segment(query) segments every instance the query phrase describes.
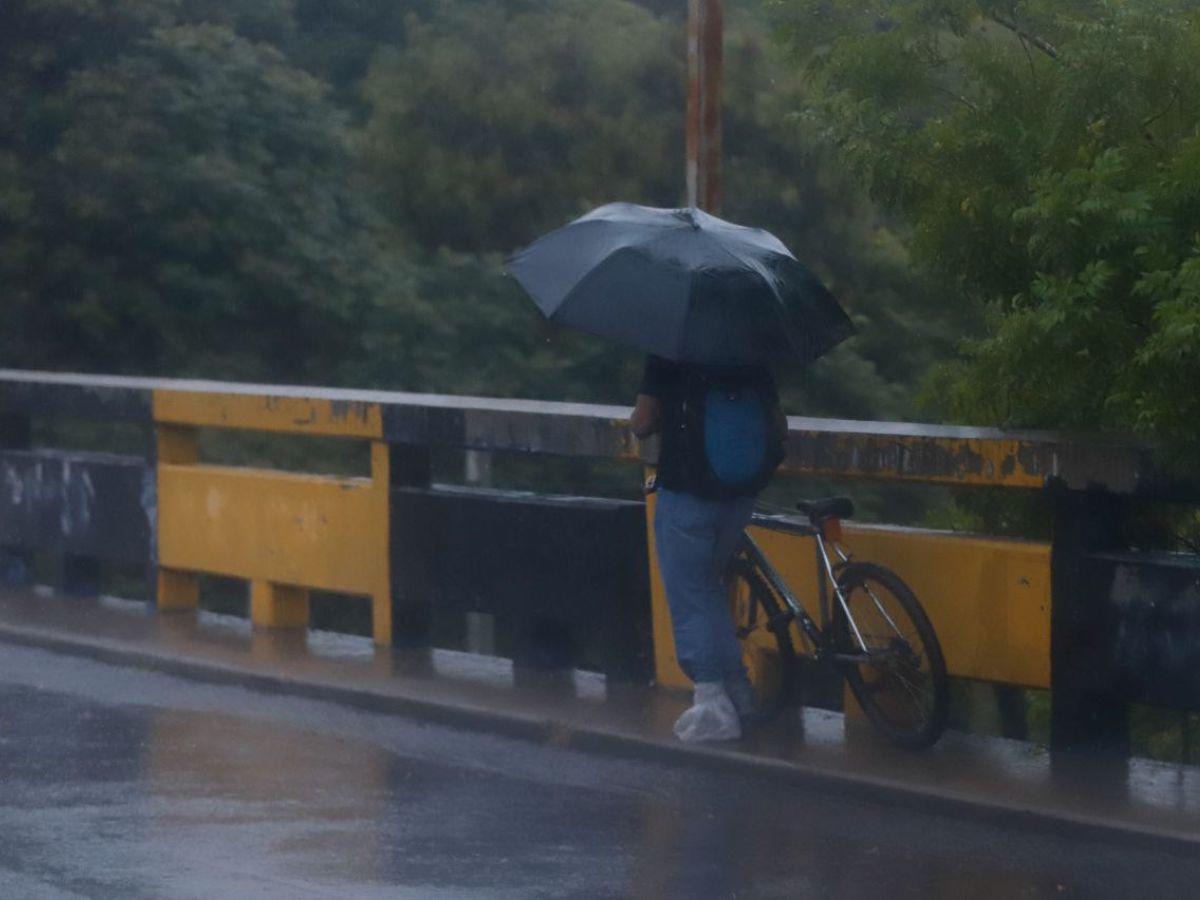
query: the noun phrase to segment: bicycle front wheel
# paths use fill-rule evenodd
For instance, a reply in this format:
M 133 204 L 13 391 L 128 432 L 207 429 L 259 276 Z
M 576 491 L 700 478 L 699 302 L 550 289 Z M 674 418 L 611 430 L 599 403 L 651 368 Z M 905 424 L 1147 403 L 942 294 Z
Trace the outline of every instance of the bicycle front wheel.
M 850 563 L 839 574 L 838 583 L 851 617 L 836 601 L 831 624 L 835 653 L 858 659 L 844 662 L 844 674 L 850 689 L 873 725 L 895 744 L 916 750 L 934 744 L 945 729 L 949 700 L 947 672 L 939 642 L 927 617 L 912 591 L 894 572 L 872 563 Z
M 743 661 L 758 697 L 760 712 L 764 719 L 774 716 L 791 698 L 795 676 L 796 656 L 791 634 L 792 617 L 759 573 L 747 560 L 739 558 L 732 565 L 729 577 L 729 596 L 736 634 L 741 645 Z

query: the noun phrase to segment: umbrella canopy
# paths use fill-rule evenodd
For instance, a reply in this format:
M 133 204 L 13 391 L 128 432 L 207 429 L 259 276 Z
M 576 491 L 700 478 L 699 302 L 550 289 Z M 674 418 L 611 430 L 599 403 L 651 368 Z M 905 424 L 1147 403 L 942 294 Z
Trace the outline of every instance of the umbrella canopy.
M 826 288 L 771 233 L 730 223 L 697 209 L 658 209 L 623 203 L 605 205 L 534 242 L 509 260 L 508 267 L 550 321 L 616 340 L 674 361 L 718 365 L 757 365 L 790 362 L 805 365 L 854 333 L 850 320 Z

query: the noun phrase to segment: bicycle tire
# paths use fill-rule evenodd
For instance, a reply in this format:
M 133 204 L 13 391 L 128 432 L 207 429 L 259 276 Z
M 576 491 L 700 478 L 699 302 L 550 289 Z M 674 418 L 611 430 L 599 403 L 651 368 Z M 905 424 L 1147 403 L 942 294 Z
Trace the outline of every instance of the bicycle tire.
M 910 749 L 922 749 L 934 744 L 945 730 L 949 704 L 948 677 L 940 644 L 927 616 L 911 589 L 893 571 L 873 563 L 857 562 L 846 565 L 838 575 L 838 584 L 866 643 L 875 651 L 878 663 L 843 663 L 843 673 L 852 693 L 873 725 L 895 744 Z M 861 653 L 840 603 L 835 600 L 831 624 L 832 646 L 835 652 Z M 885 603 L 880 597 L 886 591 L 896 603 Z M 908 722 L 899 713 L 906 708 L 913 714 Z M 910 625 L 906 628 L 900 624 L 901 612 Z M 871 585 L 880 590 L 878 594 L 868 593 Z M 920 665 L 922 651 L 927 665 Z M 877 611 L 882 606 L 886 610 L 882 616 Z M 919 696 L 913 688 L 922 689 Z M 913 648 L 918 640 L 921 648 Z
M 743 660 L 758 697 L 760 717 L 765 720 L 774 716 L 793 696 L 796 673 L 796 654 L 791 635 L 792 617 L 759 573 L 747 560 L 738 558 L 730 567 L 729 582 L 730 607 L 734 618 L 735 632 L 742 647 Z M 774 653 L 758 636 L 767 633 L 773 636 Z

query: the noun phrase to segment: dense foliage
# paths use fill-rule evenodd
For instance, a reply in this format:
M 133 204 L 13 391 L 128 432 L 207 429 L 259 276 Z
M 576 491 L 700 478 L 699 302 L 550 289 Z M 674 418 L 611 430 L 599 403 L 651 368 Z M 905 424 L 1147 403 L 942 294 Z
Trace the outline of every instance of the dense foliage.
M 610 199 L 678 205 L 683 190 L 684 5 L 665 2 L 505 0 L 450 3 L 353 0 L 15 0 L 0 9 L 0 272 L 6 291 L 0 314 L 0 365 L 341 383 L 395 388 L 627 402 L 636 384 L 639 360 L 621 348 L 548 328 L 503 270 L 503 256 L 542 232 Z M 825 363 L 791 378 L 788 393 L 792 410 L 858 416 L 909 415 L 911 387 L 961 327 L 906 275 L 907 254 L 890 228 L 788 119 L 801 87 L 769 39 L 759 0 L 728 3 L 727 216 L 770 227 L 831 283 L 854 313 L 862 335 Z
M 510 250 L 530 238 L 615 197 L 638 197 L 649 205 L 669 205 L 678 200 L 686 71 L 675 45 L 682 32 L 677 23 L 662 22 L 631 3 L 561 0 L 557 3 L 449 3 L 439 16 L 413 24 L 404 44 L 378 55 L 362 88 L 371 112 L 365 151 L 375 181 L 385 189 L 390 214 L 413 240 L 430 247 L 452 247 L 464 251 Z
M 1200 449 L 1200 341 L 1200 68 L 1200 10 L 1195 2 L 1156 0 L 771 0 L 783 34 L 808 76 L 809 95 L 800 116 L 861 178 L 876 199 L 901 215 L 911 227 L 911 260 L 961 304 L 980 304 L 988 310 L 987 336 L 964 343 L 961 360 L 942 369 L 933 392 L 950 415 L 974 423 L 1135 430 L 1167 439 L 1178 453 L 1196 460 Z
M 17 15 L 30 39 L 11 47 L 4 85 L 8 132 L 0 225 L 0 265 L 6 294 L 0 326 L 0 352 L 6 365 L 322 380 L 356 350 L 356 331 L 381 279 L 372 213 L 353 179 L 353 156 L 340 112 L 326 100 L 324 85 L 289 63 L 277 48 L 239 36 L 229 25 L 189 22 L 169 4 L 29 4 Z

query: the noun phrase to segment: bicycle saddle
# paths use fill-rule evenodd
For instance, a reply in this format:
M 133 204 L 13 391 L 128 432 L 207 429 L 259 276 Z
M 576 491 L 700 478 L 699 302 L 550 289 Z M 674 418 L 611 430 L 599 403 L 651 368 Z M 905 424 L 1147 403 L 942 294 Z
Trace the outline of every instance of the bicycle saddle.
M 798 510 L 808 515 L 812 523 L 818 523 L 831 518 L 846 519 L 853 517 L 854 513 L 854 506 L 852 500 L 847 497 L 836 497 L 813 501 L 799 501 L 796 505 Z

